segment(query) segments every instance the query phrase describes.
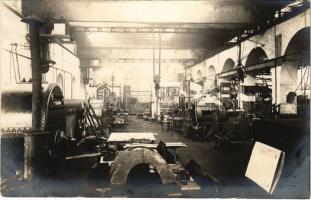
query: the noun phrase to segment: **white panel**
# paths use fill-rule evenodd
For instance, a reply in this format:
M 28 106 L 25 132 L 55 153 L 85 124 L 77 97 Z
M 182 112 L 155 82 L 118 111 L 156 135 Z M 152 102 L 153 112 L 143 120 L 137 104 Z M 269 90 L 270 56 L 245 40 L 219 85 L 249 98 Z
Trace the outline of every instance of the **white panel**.
M 275 186 L 281 173 L 284 155 L 281 151 L 277 149 L 259 142 L 256 142 L 254 146 L 245 176 L 249 178 L 256 183 L 261 187 L 268 193 L 272 193 Z

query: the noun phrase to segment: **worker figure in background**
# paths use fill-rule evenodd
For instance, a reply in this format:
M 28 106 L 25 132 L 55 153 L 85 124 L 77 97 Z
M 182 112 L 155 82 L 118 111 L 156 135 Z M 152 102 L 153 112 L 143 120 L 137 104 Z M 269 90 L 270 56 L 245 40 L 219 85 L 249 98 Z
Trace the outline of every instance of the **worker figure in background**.
M 233 111 L 235 111 L 237 108 L 238 102 L 237 98 L 238 94 L 238 84 L 236 79 L 234 78 L 231 79 L 230 94 L 230 100 L 231 100 L 230 102 L 231 106 L 230 106 Z

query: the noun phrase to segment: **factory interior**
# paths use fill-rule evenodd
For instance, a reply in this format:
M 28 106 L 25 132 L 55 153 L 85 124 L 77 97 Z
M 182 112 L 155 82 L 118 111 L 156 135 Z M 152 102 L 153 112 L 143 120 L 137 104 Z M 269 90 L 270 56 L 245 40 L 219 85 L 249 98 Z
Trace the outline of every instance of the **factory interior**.
M 310 89 L 311 84 L 310 55 L 310 2 L 306 0 L 198 0 L 191 1 L 173 0 L 141 0 L 137 1 L 117 0 L 1 0 L 1 123 L 1 196 L 6 197 L 78 197 L 161 198 L 310 198 Z

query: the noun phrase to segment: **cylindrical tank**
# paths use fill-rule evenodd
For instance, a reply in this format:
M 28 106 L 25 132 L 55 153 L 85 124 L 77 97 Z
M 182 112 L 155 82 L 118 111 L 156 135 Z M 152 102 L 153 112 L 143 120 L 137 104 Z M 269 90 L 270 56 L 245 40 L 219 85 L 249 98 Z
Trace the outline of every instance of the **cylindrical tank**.
M 22 134 L 30 131 L 32 124 L 32 84 L 17 84 L 19 85 L 7 86 L 1 90 L 1 96 L 1 129 L 2 135 L 9 134 Z M 65 121 L 64 102 L 63 95 L 60 88 L 55 84 L 42 84 L 41 103 L 41 130 L 45 131 L 49 130 L 50 131 L 54 130 L 62 126 L 64 127 Z
M 66 136 L 77 138 L 81 137 L 80 132 L 79 130 L 78 132 L 78 120 L 83 116 L 84 108 L 84 104 L 87 102 L 84 100 L 65 100 L 64 105 L 65 103 L 66 115 Z

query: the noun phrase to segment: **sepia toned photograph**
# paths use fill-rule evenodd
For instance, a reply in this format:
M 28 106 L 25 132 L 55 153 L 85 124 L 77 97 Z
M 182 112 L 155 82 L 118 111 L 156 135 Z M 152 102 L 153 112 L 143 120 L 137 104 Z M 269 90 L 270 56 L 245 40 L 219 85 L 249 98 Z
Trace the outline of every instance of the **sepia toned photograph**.
M 0 45 L 1 49 L 0 58 L 0 128 L 1 132 L 0 189 L 1 197 L 124 198 L 215 198 L 265 199 L 310 199 L 310 107 L 311 85 L 310 54 L 310 2 L 306 0 L 0 0 Z

